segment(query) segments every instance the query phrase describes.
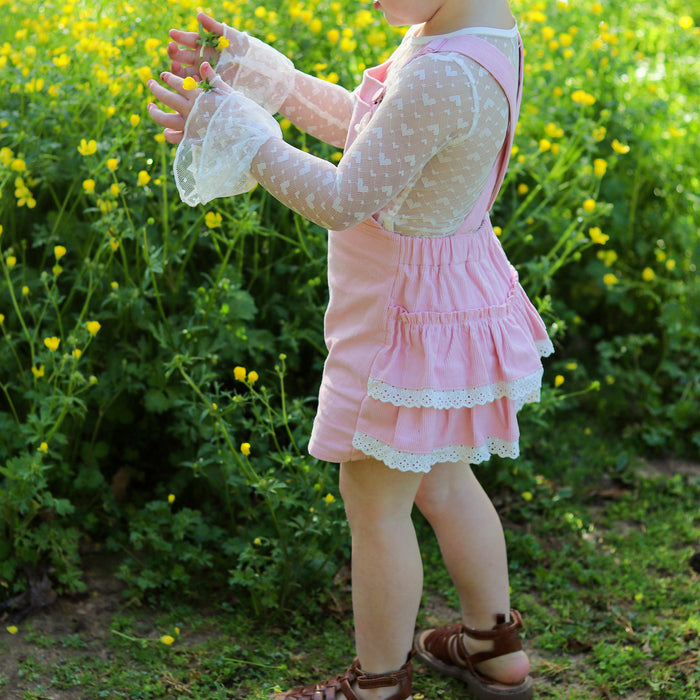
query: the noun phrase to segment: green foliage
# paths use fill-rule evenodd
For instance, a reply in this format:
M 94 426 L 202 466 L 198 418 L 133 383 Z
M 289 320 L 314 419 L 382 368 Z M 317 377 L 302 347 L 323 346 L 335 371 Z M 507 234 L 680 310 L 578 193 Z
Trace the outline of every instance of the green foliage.
M 128 3 L 42 3 L 40 9 L 0 0 L 7 17 L 0 29 L 0 481 L 0 598 L 24 589 L 23 565 L 47 564 L 60 588 L 80 590 L 80 540 L 94 539 L 129 552 L 120 573 L 137 599 L 194 587 L 199 571 L 247 598 L 256 614 L 289 608 L 302 590 L 325 584 L 346 556 L 342 507 L 333 499 L 335 470 L 305 455 L 323 357 L 322 318 L 325 305 L 325 232 L 287 211 L 258 188 L 242 197 L 193 210 L 180 203 L 170 174 L 173 152 L 145 116 L 145 82 L 167 66 L 165 43 L 170 25 L 197 29 L 194 4 Z M 555 451 L 544 443 L 554 421 L 573 410 L 598 415 L 624 438 L 653 450 L 695 454 L 700 446 L 698 415 L 698 224 L 699 218 L 697 30 L 681 4 L 617 3 L 604 9 L 559 1 L 540 8 L 514 2 L 527 48 L 526 97 L 512 167 L 494 214 L 503 242 L 559 345 L 541 406 L 527 412 L 523 439 L 534 458 Z M 367 66 L 385 58 L 400 36 L 361 2 L 307 4 L 221 3 L 212 14 L 275 44 L 304 70 L 351 87 Z M 494 479 L 520 493 L 538 492 L 534 461 L 505 466 Z M 340 154 L 280 121 L 287 140 L 331 160 Z

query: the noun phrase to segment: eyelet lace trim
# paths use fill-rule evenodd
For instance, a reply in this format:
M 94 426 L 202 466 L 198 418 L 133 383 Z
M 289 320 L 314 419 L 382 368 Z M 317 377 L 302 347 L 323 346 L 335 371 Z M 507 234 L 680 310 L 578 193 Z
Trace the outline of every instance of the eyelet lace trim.
M 389 445 L 358 430 L 354 435 L 352 443 L 354 447 L 367 455 L 383 462 L 389 467 L 404 472 L 429 472 L 434 464 L 445 462 L 462 462 L 470 464 L 476 464 L 486 461 L 493 455 L 515 459 L 519 456 L 519 443 L 506 441 L 499 438 L 488 438 L 484 445 L 476 447 L 461 445 L 456 445 L 438 449 L 428 454 L 417 454 L 398 451 Z
M 498 382 L 485 386 L 462 390 L 442 390 L 430 388 L 420 389 L 408 389 L 394 386 L 370 377 L 368 381 L 368 393 L 370 397 L 385 403 L 390 403 L 397 407 L 450 409 L 483 405 L 505 397 L 515 402 L 518 411 L 526 404 L 539 401 L 543 370 L 541 368 L 530 375 L 512 382 Z

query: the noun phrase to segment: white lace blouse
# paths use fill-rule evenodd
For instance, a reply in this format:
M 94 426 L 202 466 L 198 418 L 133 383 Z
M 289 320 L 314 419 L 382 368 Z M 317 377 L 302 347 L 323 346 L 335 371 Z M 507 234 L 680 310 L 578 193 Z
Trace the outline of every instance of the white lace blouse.
M 495 79 L 476 62 L 457 53 L 428 53 L 410 60 L 425 43 L 436 38 L 418 36 L 420 27 L 412 27 L 392 56 L 383 100 L 369 122 L 364 125 L 337 165 L 302 151 L 283 141 L 280 130 L 256 111 L 258 105 L 229 89 L 222 97 L 204 93 L 191 114 L 175 161 L 176 178 L 183 200 L 195 204 L 249 189 L 256 181 L 286 206 L 330 230 L 344 230 L 374 215 L 383 227 L 398 234 L 418 236 L 445 236 L 454 233 L 477 200 L 502 146 L 508 123 L 508 101 Z M 270 111 L 276 109 L 303 131 L 340 148 L 345 145 L 355 93 L 285 66 L 290 89 L 280 105 L 264 105 Z M 493 44 L 518 68 L 519 55 L 517 26 L 510 30 L 471 28 L 443 36 L 473 34 Z M 232 184 L 226 172 L 241 165 L 247 172 L 242 184 Z M 246 87 L 226 78 L 225 61 L 219 72 L 239 91 Z M 237 63 L 242 84 L 245 61 Z M 265 101 L 250 94 L 261 105 Z

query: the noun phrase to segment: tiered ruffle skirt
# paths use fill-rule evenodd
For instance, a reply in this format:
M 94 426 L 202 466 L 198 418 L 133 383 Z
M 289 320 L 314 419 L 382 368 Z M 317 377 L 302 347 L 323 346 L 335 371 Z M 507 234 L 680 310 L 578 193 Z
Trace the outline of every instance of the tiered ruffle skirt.
M 486 460 L 493 454 L 516 458 L 520 452 L 517 414 L 524 404 L 539 400 L 543 369 L 541 359 L 554 351 L 543 322 L 526 295 L 487 218 L 478 230 L 440 238 L 402 236 L 386 231 L 371 219 L 347 231 L 329 233 L 329 276 L 330 298 L 324 326 L 328 351 L 309 450 L 317 458 L 335 462 L 351 461 L 371 456 L 401 471 L 427 472 L 435 463 L 460 461 L 475 464 Z

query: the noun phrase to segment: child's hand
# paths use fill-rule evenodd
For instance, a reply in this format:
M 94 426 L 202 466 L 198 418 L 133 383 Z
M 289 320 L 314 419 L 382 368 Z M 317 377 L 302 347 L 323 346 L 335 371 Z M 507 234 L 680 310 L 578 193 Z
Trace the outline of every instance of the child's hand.
M 164 137 L 169 143 L 178 144 L 182 141 L 186 122 L 197 98 L 203 91 L 197 87 L 189 90 L 184 87 L 185 79 L 169 72 L 163 72 L 161 77 L 168 87 L 163 86 L 154 80 L 148 81 L 147 86 L 153 95 L 166 106 L 172 108 L 176 112 L 166 112 L 157 107 L 154 103 L 149 103 L 147 108 L 150 116 L 156 123 L 164 127 Z M 202 79 L 211 81 L 218 76 L 209 64 L 205 62 L 201 65 L 200 74 Z M 195 80 L 192 76 L 188 76 L 189 81 Z
M 171 72 L 182 78 L 190 77 L 199 78 L 199 66 L 204 61 L 210 62 L 218 51 L 212 46 L 202 46 L 202 39 L 198 33 L 172 29 L 168 34 L 173 41 L 168 44 L 167 51 L 171 61 Z M 224 32 L 224 25 L 201 11 L 196 17 L 205 31 L 218 37 L 222 36 Z

